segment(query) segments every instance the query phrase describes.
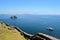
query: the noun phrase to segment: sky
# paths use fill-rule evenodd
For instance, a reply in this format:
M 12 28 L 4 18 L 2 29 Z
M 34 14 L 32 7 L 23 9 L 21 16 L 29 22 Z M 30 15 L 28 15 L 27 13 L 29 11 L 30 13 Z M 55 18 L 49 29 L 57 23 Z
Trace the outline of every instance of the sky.
M 0 0 L 0 14 L 60 14 L 60 0 Z

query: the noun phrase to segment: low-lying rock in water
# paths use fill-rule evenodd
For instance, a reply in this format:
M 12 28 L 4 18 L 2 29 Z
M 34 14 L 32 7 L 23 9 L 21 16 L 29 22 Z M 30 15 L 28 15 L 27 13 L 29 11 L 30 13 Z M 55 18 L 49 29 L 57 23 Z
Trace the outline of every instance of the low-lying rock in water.
M 12 16 L 9 18 L 14 19 L 18 18 L 16 17 L 18 16 Z

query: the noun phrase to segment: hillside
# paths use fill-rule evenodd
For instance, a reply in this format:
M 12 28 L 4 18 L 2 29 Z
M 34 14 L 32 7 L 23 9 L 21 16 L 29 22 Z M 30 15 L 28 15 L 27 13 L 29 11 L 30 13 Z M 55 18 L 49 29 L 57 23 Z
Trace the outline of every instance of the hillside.
M 0 40 L 27 40 L 23 37 L 25 36 L 22 36 L 20 32 L 13 28 L 14 27 L 7 26 L 4 24 L 0 22 Z

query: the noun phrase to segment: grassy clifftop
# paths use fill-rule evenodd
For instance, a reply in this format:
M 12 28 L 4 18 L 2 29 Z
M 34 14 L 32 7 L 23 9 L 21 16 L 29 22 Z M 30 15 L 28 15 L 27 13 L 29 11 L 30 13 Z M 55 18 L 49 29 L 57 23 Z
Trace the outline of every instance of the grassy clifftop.
M 22 31 L 22 30 L 16 27 L 13 27 L 8 24 L 3 24 L 5 23 L 0 22 L 0 40 L 60 40 L 60 39 L 58 39 L 54 37 L 41 33 L 40 33 L 33 35 L 27 33 Z
M 0 23 L 0 40 L 27 40 L 24 38 L 25 37 L 21 35 L 21 33 L 12 27 L 7 26 L 2 23 Z

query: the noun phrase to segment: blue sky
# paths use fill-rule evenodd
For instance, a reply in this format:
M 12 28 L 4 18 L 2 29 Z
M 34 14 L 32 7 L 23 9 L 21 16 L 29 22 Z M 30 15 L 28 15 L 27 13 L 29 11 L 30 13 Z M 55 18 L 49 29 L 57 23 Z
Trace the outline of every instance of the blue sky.
M 14 13 L 16 12 L 16 13 L 20 11 L 21 13 L 37 13 L 37 12 L 40 14 L 41 14 L 41 12 L 50 12 L 46 14 L 49 14 L 50 13 L 51 14 L 53 13 L 54 14 L 54 13 L 57 13 L 60 14 L 59 12 L 60 12 L 60 0 L 0 0 L 0 12 L 5 12 L 6 13 L 6 12 L 8 13 L 11 12 L 11 13 L 13 12 Z M 16 11 L 14 12 L 14 11 Z M 55 12 L 53 13 L 53 12 Z M 52 13 L 51 12 L 52 12 Z

